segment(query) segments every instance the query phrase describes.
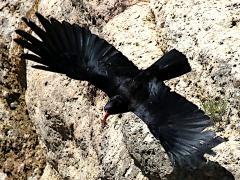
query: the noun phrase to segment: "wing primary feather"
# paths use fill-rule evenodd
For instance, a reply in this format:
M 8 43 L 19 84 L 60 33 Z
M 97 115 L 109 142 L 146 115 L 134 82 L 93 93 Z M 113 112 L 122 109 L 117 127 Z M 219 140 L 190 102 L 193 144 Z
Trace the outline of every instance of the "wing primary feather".
M 41 63 L 42 61 L 42 59 L 40 57 L 33 54 L 21 54 L 21 56 L 19 56 L 23 59 L 27 59 L 30 60 L 34 62 Z
M 31 30 L 33 30 L 43 41 L 45 38 L 45 31 L 44 31 L 33 22 L 31 20 L 27 20 L 24 16 L 22 19 L 25 23 L 25 24 L 31 28 Z
M 76 50 L 75 48 L 76 46 L 73 33 L 72 27 L 68 22 L 64 21 L 62 23 L 64 28 L 64 32 L 66 37 L 66 43 L 68 46 L 67 48 L 74 50 Z
M 42 42 L 28 33 L 22 30 L 16 30 L 15 32 L 19 35 L 23 37 L 25 39 L 29 41 L 33 44 L 35 44 L 40 45 Z
M 122 54 L 106 41 L 91 33 L 90 30 L 75 24 L 71 24 L 65 21 L 61 22 L 53 18 L 47 19 L 39 13 L 35 13 L 43 28 L 41 28 L 31 21 L 23 17 L 23 21 L 30 27 L 32 31 L 36 33 L 39 37 L 41 41 L 25 31 L 21 30 L 16 31 L 22 38 L 14 40 L 20 45 L 36 54 L 36 55 L 25 54 L 21 55 L 23 59 L 31 60 L 38 63 L 42 64 L 42 66 L 34 66 L 35 68 L 64 74 L 71 78 L 81 80 L 86 80 L 98 87 L 110 96 L 113 96 L 122 82 L 135 76 L 139 73 L 138 68 Z M 108 64 L 114 64 L 115 62 L 116 66 L 109 68 Z M 118 53 L 118 57 L 114 55 Z M 126 68 L 128 72 L 125 72 Z
M 206 161 L 203 154 L 213 154 L 212 148 L 223 142 L 221 138 L 217 136 L 214 132 L 206 129 L 212 124 L 210 118 L 204 114 L 205 113 L 196 106 L 185 98 L 173 91 L 162 82 L 152 80 L 150 87 L 148 84 L 144 85 L 148 88 L 144 91 L 148 91 L 149 95 L 145 101 L 141 100 L 142 107 L 137 109 L 133 112 L 137 115 L 144 121 L 145 121 L 153 135 L 160 141 L 174 166 L 182 168 L 193 169 L 202 165 Z M 153 86 L 155 94 L 153 93 Z M 148 116 L 145 115 L 147 111 Z
M 92 36 L 91 37 L 89 44 L 89 49 L 88 53 L 90 54 L 89 59 L 92 60 L 93 58 L 93 56 L 96 52 L 96 48 L 92 48 L 95 46 L 96 46 L 96 38 L 98 38 L 94 35 Z
M 48 21 L 50 20 L 48 20 L 39 13 L 37 11 L 35 14 L 40 22 L 43 26 L 46 31 L 50 30 L 51 28 L 51 23 Z
M 23 46 L 23 47 L 28 49 L 33 52 L 37 54 L 40 54 L 40 50 L 34 46 L 26 40 L 17 38 L 18 39 L 14 39 L 15 42 L 20 45 Z
M 79 56 L 78 58 L 79 60 L 82 59 L 83 55 L 82 44 L 83 44 L 82 33 L 82 29 L 76 24 L 72 25 L 74 26 L 74 32 L 76 40 L 76 51 L 79 52 Z M 79 62 L 81 62 L 80 60 Z
M 61 26 L 62 26 L 60 22 L 54 18 L 52 18 L 50 19 L 52 28 L 51 33 L 51 35 L 55 35 L 55 38 L 54 39 L 56 43 L 55 44 L 56 48 L 62 51 L 66 50 L 67 47 L 65 45 L 64 40 L 65 42 L 65 37 Z

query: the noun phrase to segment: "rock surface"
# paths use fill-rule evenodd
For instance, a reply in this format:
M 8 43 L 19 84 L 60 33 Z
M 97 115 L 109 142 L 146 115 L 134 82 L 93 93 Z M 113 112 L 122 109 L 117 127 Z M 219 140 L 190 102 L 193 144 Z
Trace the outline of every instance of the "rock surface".
M 39 140 L 33 123 L 29 118 L 25 100 L 26 80 L 26 64 L 18 58 L 21 50 L 12 43 L 13 30 L 18 27 L 22 27 L 22 23 L 19 23 L 21 16 L 26 16 L 27 11 L 31 11 L 31 8 L 34 8 L 34 3 L 31 1 L 22 1 L 0 1 L 0 27 L 1 25 L 0 34 L 0 179 L 17 179 L 40 178 L 46 165 L 46 159 L 43 146 Z
M 60 20 L 65 20 L 87 26 L 94 32 L 109 41 L 121 51 L 140 68 L 146 68 L 154 62 L 166 51 L 172 48 L 176 48 L 184 52 L 189 57 L 193 72 L 168 82 L 173 89 L 204 108 L 213 117 L 215 124 L 214 129 L 221 135 L 230 140 L 216 147 L 217 156 L 213 157 L 206 157 L 210 160 L 203 168 L 190 172 L 183 170 L 177 170 L 173 171 L 169 161 L 160 144 L 149 132 L 145 124 L 134 115 L 130 113 L 112 116 L 109 120 L 107 127 L 102 130 L 100 126 L 100 120 L 102 116 L 102 109 L 108 99 L 104 94 L 88 83 L 72 80 L 63 75 L 31 69 L 31 62 L 27 66 L 27 82 L 25 78 L 25 68 L 19 68 L 18 74 L 13 74 L 8 81 L 10 84 L 12 79 L 20 84 L 20 105 L 18 110 L 7 109 L 3 90 L 1 104 L 4 122 L 9 123 L 9 117 L 25 119 L 30 123 L 26 132 L 26 140 L 20 139 L 18 146 L 19 150 L 15 152 L 16 156 L 24 155 L 21 160 L 33 163 L 28 172 L 19 170 L 21 166 L 0 166 L 0 177 L 23 179 L 29 178 L 46 179 L 135 179 L 143 180 L 152 179 L 217 179 L 240 179 L 239 113 L 240 103 L 239 85 L 240 79 L 240 58 L 239 23 L 239 3 L 232 1 L 196 1 L 192 2 L 176 0 L 170 1 L 166 0 L 160 1 L 154 0 L 147 2 L 121 0 L 111 1 L 41 0 L 31 4 L 32 0 L 24 7 L 16 1 L 5 1 L 0 3 L 2 23 L 1 33 L 5 39 L 4 44 L 11 43 L 12 31 L 19 26 L 24 28 L 19 20 L 19 16 L 33 17 L 34 10 L 38 10 L 45 15 L 50 15 Z M 10 53 L 5 57 L 14 62 L 22 49 L 17 49 L 15 44 L 10 44 Z M 1 145 L 1 150 L 4 155 L 0 162 L 5 163 L 16 160 L 3 150 Z M 6 18 L 9 13 L 8 7 L 13 7 L 19 10 L 13 12 L 12 20 Z M 25 92 L 25 83 L 27 83 L 26 104 L 23 96 Z M 19 136 L 12 134 L 15 139 L 11 141 L 16 143 Z M 43 154 L 43 145 L 46 150 L 46 158 Z M 9 107 L 15 108 L 14 100 Z M 10 136 L 2 133 L 0 138 Z M 3 132 L 5 126 L 1 124 L 1 132 Z M 35 128 L 39 137 L 40 143 L 34 130 Z M 41 161 L 40 166 L 33 165 Z M 7 172 L 18 172 L 13 175 Z M 19 130 L 22 126 L 14 126 Z M 27 108 L 29 115 L 24 113 Z M 24 64 L 16 67 L 25 67 Z M 5 171 L 8 167 L 13 169 Z M 1 83 L 7 80 L 1 79 Z
M 160 45 L 164 51 L 173 48 L 177 48 L 186 54 L 190 60 L 193 71 L 187 75 L 168 83 L 173 89 L 187 97 L 202 107 L 213 119 L 215 123 L 216 129 L 219 133 L 230 140 L 230 141 L 220 146 L 216 149 L 219 153 L 216 159 L 225 167 L 227 168 L 235 175 L 236 179 L 240 179 L 240 170 L 239 157 L 240 142 L 239 135 L 240 131 L 239 127 L 240 117 L 240 52 L 240 36 L 239 32 L 240 26 L 240 3 L 236 0 L 227 1 L 223 0 L 204 1 L 183 1 L 179 0 L 167 1 L 167 0 L 159 2 L 154 0 L 150 3 L 155 17 L 159 34 L 159 41 Z

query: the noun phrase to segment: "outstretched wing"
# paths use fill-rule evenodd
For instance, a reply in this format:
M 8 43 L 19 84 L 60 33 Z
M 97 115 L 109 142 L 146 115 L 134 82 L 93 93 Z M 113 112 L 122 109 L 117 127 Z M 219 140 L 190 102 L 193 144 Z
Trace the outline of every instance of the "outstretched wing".
M 49 21 L 37 12 L 36 15 L 45 30 L 42 29 L 33 22 L 23 17 L 23 20 L 31 29 L 34 32 L 38 35 L 41 40 L 34 37 L 30 34 L 22 30 L 16 30 L 16 33 L 23 37 L 14 41 L 23 47 L 33 52 L 35 54 L 22 54 L 22 58 L 42 64 L 33 66 L 39 69 L 65 74 L 71 78 L 82 80 L 87 80 L 102 90 L 110 96 L 115 95 L 115 91 L 118 87 L 121 81 L 134 76 L 139 72 L 138 68 L 114 47 L 96 35 L 92 34 L 90 31 L 75 24 L 70 24 L 64 21 L 61 23 L 52 17 Z
M 147 91 L 149 96 L 146 100 L 141 102 L 134 112 L 138 116 L 147 124 L 151 132 L 161 143 L 174 166 L 188 168 L 198 168 L 206 159 L 202 156 L 206 153 L 213 153 L 212 148 L 222 142 L 222 139 L 216 136 L 214 132 L 205 129 L 211 125 L 211 121 L 207 115 L 195 105 L 184 98 L 175 92 L 171 92 L 169 87 L 165 86 L 163 82 L 159 82 L 155 79 L 154 79 L 148 83 Z

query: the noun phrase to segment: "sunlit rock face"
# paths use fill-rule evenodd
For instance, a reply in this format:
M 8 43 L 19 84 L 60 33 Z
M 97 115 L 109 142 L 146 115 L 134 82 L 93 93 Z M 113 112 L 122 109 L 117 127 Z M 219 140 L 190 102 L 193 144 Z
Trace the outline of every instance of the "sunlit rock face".
M 23 51 L 12 42 L 12 37 L 17 36 L 12 32 L 16 27 L 27 28 L 20 21 L 20 16 L 27 16 L 35 20 L 34 11 L 38 11 L 48 17 L 52 16 L 56 18 L 89 27 L 91 31 L 105 39 L 112 44 L 140 68 L 146 68 L 161 57 L 166 51 L 175 48 L 186 54 L 192 67 L 192 72 L 167 82 L 173 89 L 203 108 L 214 120 L 214 129 L 220 135 L 229 139 L 216 148 L 216 157 L 208 156 L 209 163 L 200 169 L 189 172 L 184 170 L 173 170 L 166 154 L 158 141 L 153 137 L 144 123 L 132 113 L 109 117 L 108 125 L 102 130 L 100 121 L 103 116 L 103 108 L 107 100 L 106 95 L 102 92 L 88 83 L 72 80 L 64 75 L 38 70 L 31 68 L 32 63 L 28 63 L 25 71 L 25 64 L 21 65 L 21 71 L 18 71 L 19 76 L 12 75 L 22 88 L 21 95 L 23 102 L 19 111 L 24 112 L 24 117 L 32 124 L 28 126 L 30 132 L 35 129 L 34 134 L 30 133 L 26 138 L 38 136 L 37 141 L 38 151 L 30 149 L 25 153 L 34 152 L 32 156 L 27 156 L 28 162 L 40 163 L 39 168 L 34 165 L 27 173 L 17 166 L 5 165 L 0 172 L 0 177 L 12 176 L 8 172 L 13 169 L 16 177 L 25 173 L 25 177 L 47 179 L 127 179 L 137 179 L 141 180 L 154 179 L 227 179 L 240 178 L 239 149 L 239 101 L 240 69 L 239 51 L 240 46 L 239 29 L 239 3 L 231 1 L 182 1 L 178 0 L 162 1 L 153 0 L 149 2 L 120 0 L 106 1 L 41 0 L 36 2 L 22 3 L 18 1 L 1 2 L 0 6 L 4 10 L 0 12 L 1 34 L 5 40 L 6 49 L 10 49 L 9 58 L 13 61 Z M 23 153 L 27 142 L 31 148 L 36 146 L 36 141 L 20 141 Z M 7 111 L 12 113 L 15 109 L 4 109 L 5 115 L 0 117 L 6 118 Z M 1 162 L 13 162 L 14 158 L 9 157 Z M 21 117 L 16 112 L 13 117 Z M 16 9 L 9 14 L 12 7 Z M 2 130 L 7 126 L 0 125 Z M 24 78 L 27 71 L 27 79 Z M 27 115 L 23 108 L 27 109 Z

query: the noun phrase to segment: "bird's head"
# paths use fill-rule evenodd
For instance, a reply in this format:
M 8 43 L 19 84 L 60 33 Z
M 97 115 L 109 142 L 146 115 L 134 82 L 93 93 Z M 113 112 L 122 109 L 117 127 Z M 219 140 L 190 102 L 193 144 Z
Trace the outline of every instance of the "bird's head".
M 109 115 L 115 114 L 128 112 L 129 111 L 128 107 L 128 103 L 127 99 L 120 95 L 117 95 L 111 98 L 110 99 L 107 103 L 104 108 L 105 114 L 105 115 L 102 121 L 103 123 L 104 124 L 105 124 L 107 119 Z

